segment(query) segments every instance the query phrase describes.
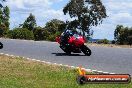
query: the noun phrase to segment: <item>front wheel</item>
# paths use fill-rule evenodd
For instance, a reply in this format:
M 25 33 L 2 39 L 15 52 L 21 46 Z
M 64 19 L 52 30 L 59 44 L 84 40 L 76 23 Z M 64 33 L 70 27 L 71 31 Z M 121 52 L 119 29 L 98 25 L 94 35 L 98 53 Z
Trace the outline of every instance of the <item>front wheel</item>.
M 84 44 L 81 48 L 81 50 L 85 55 L 90 56 L 92 54 L 91 50 L 86 46 Z
M 0 49 L 4 48 L 3 47 L 3 45 L 0 41 Z

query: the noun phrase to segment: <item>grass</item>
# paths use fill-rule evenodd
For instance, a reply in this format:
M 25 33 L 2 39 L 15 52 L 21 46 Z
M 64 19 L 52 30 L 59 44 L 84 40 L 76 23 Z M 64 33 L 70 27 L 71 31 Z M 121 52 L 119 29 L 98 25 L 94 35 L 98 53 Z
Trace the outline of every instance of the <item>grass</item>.
M 0 88 L 132 88 L 132 83 L 128 84 L 96 84 L 78 85 L 76 82 L 76 78 L 78 73 L 77 72 L 75 69 L 72 69 L 60 66 L 50 65 L 38 62 L 36 62 L 19 58 L 14 58 L 6 56 L 0 55 Z

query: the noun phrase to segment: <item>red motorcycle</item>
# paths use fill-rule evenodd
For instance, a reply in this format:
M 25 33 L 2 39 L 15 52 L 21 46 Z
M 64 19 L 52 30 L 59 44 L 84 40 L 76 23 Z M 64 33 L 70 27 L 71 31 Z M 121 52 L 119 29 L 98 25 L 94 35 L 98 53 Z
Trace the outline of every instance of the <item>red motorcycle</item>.
M 85 41 L 84 37 L 78 34 L 72 34 L 72 33 L 68 35 L 63 33 L 62 34 L 60 37 L 56 37 L 56 43 L 57 41 L 60 45 L 60 47 L 65 53 L 70 54 L 71 54 L 71 52 L 75 53 L 79 53 L 83 52 L 85 55 L 90 56 L 91 55 L 91 51 L 85 44 L 84 46 Z M 68 36 L 66 37 L 66 39 L 64 35 Z

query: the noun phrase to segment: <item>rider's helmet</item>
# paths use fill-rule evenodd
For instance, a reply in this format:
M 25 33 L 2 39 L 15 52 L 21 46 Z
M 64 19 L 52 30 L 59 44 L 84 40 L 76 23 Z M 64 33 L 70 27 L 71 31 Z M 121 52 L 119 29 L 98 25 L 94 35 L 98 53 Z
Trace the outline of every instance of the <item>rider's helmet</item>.
M 62 34 L 64 36 L 73 36 L 73 31 L 71 30 L 67 30 L 69 29 L 65 30 Z

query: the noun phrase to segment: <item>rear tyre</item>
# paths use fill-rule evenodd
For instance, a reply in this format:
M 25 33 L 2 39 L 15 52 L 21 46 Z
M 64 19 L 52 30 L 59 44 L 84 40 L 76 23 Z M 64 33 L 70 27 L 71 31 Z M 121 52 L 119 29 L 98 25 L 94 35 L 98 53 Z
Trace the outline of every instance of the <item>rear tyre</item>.
M 81 48 L 81 50 L 85 55 L 90 56 L 92 54 L 91 50 L 86 46 L 84 44 Z
M 0 41 L 0 49 L 4 48 L 3 47 L 3 45 Z

